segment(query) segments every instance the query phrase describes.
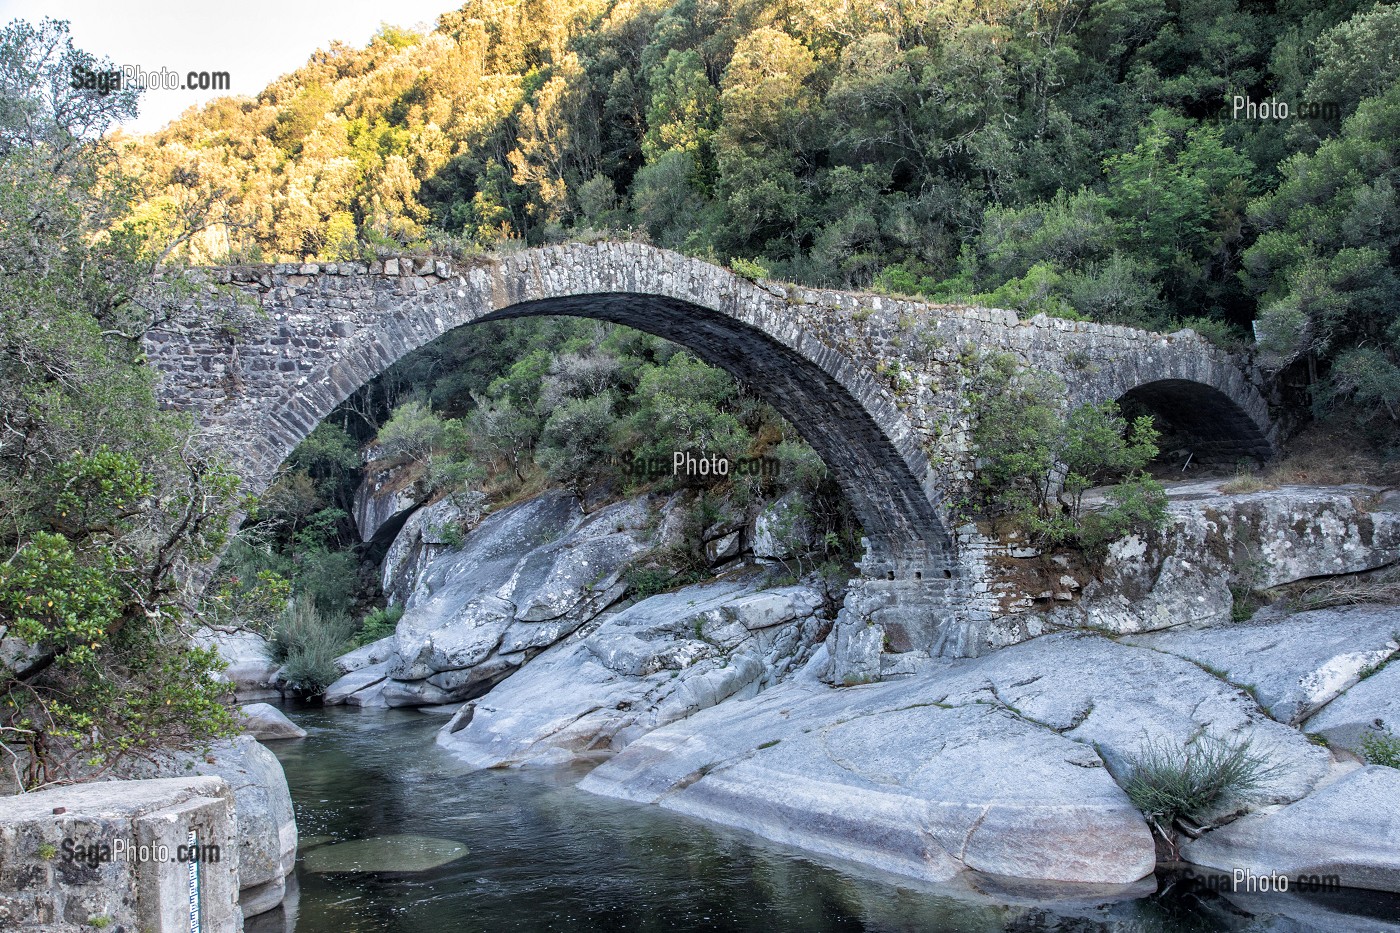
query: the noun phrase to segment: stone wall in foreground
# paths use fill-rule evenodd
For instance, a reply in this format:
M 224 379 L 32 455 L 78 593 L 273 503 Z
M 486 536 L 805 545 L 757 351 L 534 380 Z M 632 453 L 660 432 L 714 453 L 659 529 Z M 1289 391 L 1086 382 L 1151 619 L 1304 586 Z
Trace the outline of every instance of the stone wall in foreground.
M 242 929 L 243 916 L 238 905 L 239 846 L 235 829 L 233 791 L 218 777 L 190 777 L 75 785 L 0 799 L 0 929 L 49 933 L 86 933 L 95 929 L 190 933 L 192 893 L 196 891 L 201 933 L 228 933 Z M 189 850 L 190 833 L 194 833 L 199 849 Z

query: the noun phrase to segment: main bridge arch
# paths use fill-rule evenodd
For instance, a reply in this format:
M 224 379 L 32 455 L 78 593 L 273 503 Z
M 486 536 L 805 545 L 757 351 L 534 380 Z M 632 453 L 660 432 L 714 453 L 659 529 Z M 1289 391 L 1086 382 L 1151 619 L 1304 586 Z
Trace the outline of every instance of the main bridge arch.
M 192 410 L 212 441 L 231 458 L 247 492 L 261 492 L 287 455 L 339 404 L 402 357 L 455 328 L 486 321 L 538 315 L 582 316 L 627 325 L 679 343 L 710 364 L 724 368 L 780 412 L 821 456 L 853 506 L 872 546 L 866 572 L 914 568 L 952 576 L 951 543 L 940 512 L 940 482 L 913 427 L 872 372 L 801 325 L 785 297 L 714 265 L 637 244 L 610 243 L 534 249 L 470 263 L 401 259 L 366 264 L 314 263 L 201 270 L 214 279 L 177 323 L 152 332 L 147 339 L 148 356 L 161 373 L 160 396 L 172 407 Z
M 192 411 L 214 444 L 231 459 L 248 492 L 261 493 L 287 455 L 342 401 L 405 355 L 456 328 L 482 321 L 545 314 L 584 316 L 624 324 L 682 344 L 707 362 L 726 369 L 782 413 L 818 452 L 843 489 L 870 539 L 867 577 L 933 581 L 962 576 L 943 506 L 945 487 L 968 478 L 967 408 L 962 399 L 968 352 L 1012 352 L 1023 364 L 1059 374 L 1070 404 L 1127 399 L 1173 414 L 1204 446 L 1264 458 L 1275 436 L 1265 402 L 1235 363 L 1191 332 L 1170 335 L 1040 317 L 1024 322 L 1008 311 L 946 306 L 750 281 L 711 264 L 639 243 L 552 246 L 472 261 L 393 259 L 370 263 L 311 263 L 202 269 L 193 273 L 204 280 L 178 318 L 147 334 L 146 353 L 160 374 L 159 392 L 166 405 Z

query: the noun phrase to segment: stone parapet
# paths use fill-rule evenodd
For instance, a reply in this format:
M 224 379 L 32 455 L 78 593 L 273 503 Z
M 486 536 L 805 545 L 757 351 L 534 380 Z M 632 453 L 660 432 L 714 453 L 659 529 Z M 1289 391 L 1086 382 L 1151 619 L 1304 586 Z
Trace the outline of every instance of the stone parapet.
M 242 914 L 238 905 L 238 843 L 234 828 L 233 794 L 226 782 L 214 776 L 90 783 L 0 798 L 0 929 L 54 933 L 77 933 L 98 928 L 165 933 L 228 933 L 242 929 Z

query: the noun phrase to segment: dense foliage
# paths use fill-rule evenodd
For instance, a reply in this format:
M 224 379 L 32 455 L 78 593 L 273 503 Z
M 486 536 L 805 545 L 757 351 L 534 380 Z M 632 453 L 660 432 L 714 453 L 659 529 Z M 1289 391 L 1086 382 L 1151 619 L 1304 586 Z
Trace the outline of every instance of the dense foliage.
M 918 293 L 1130 324 L 1190 323 L 1227 345 L 1243 343 L 1256 316 L 1285 365 L 1324 407 L 1381 412 L 1392 433 L 1400 404 L 1395 307 L 1394 111 L 1400 10 L 1387 2 L 1299 0 L 1267 5 L 1241 0 L 1055 0 L 942 3 L 737 0 L 474 0 L 443 16 L 427 36 L 387 28 L 364 50 L 334 45 L 251 100 L 222 100 L 131 146 L 126 158 L 152 183 L 137 216 L 156 221 L 208 204 L 216 221 L 191 247 L 194 258 L 334 256 L 374 249 L 494 246 L 611 232 L 813 283 Z M 1259 119 L 1235 114 L 1235 97 L 1291 104 L 1293 119 Z
M 1052 546 L 1073 545 L 1096 557 L 1108 543 L 1132 532 L 1161 527 L 1166 520 L 1166 497 L 1162 486 L 1145 471 L 1158 452 L 1157 433 L 1150 415 L 1127 420 L 1116 403 L 1086 404 L 1065 413 L 1057 405 L 1065 390 L 1050 374 L 1020 368 L 1009 354 L 990 354 L 973 361 L 968 397 L 974 420 L 973 437 L 978 453 L 975 488 L 980 498 L 979 511 L 998 521 L 1011 520 L 1040 543 Z M 1102 486 L 1102 501 L 1090 504 L 1085 493 Z
M 0 742 L 7 782 L 32 787 L 104 771 L 154 747 L 194 743 L 231 729 L 212 653 L 190 648 L 184 621 L 190 563 L 209 559 L 222 545 L 235 488 L 230 479 L 198 455 L 184 421 L 159 411 L 137 339 L 176 297 L 163 291 L 151 271 L 168 242 L 151 240 L 146 230 L 114 222 L 125 208 L 124 179 L 105 171 L 114 156 L 99 135 L 134 104 L 125 92 L 101 98 L 71 92 L 66 79 L 74 65 L 100 65 L 73 47 L 62 27 L 48 22 L 38 28 L 16 23 L 0 31 L 0 443 Z

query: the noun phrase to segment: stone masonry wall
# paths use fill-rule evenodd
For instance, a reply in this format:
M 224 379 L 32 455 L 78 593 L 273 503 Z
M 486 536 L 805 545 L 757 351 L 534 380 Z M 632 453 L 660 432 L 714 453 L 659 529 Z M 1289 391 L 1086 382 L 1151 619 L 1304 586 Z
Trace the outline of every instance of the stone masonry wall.
M 190 862 L 178 860 L 192 830 L 196 832 L 201 856 L 196 880 L 202 932 L 227 933 L 242 929 L 242 914 L 238 905 L 238 843 L 234 832 L 233 795 L 226 782 L 213 776 L 156 780 L 90 783 L 6 797 L 0 806 L 0 929 L 44 933 L 77 933 L 100 928 L 155 933 L 186 933 L 191 929 Z M 140 846 L 152 857 L 141 860 Z M 170 856 L 165 862 L 153 857 L 159 854 Z
M 708 362 L 727 369 L 787 417 L 821 456 L 845 491 L 870 540 L 863 569 L 874 603 L 923 616 L 926 632 L 915 641 L 958 651 L 949 624 L 983 625 L 996 600 L 976 590 L 976 537 L 955 529 L 946 502 L 959 498 L 971 473 L 967 384 L 977 355 L 997 351 L 1060 377 L 1067 406 L 1132 396 L 1193 422 L 1198 443 L 1221 455 L 1268 457 L 1275 433 L 1266 402 L 1243 369 L 1190 330 L 1166 336 L 1128 328 L 1038 317 L 1022 322 L 1014 313 L 751 281 L 722 268 L 635 242 L 553 246 L 467 261 L 398 258 L 372 262 L 279 264 L 195 270 L 195 296 L 177 319 L 147 335 L 146 348 L 166 404 L 193 412 L 212 443 L 230 458 L 249 492 L 260 493 L 289 452 L 339 403 L 400 358 L 454 328 L 478 321 L 545 314 L 586 316 L 632 326 L 683 344 Z

